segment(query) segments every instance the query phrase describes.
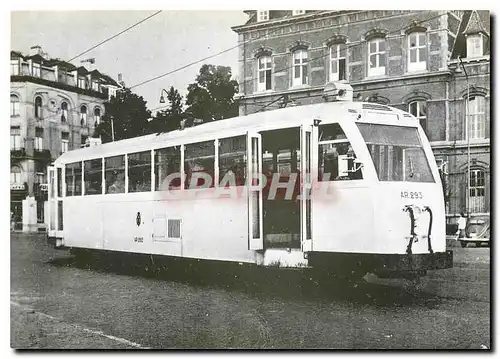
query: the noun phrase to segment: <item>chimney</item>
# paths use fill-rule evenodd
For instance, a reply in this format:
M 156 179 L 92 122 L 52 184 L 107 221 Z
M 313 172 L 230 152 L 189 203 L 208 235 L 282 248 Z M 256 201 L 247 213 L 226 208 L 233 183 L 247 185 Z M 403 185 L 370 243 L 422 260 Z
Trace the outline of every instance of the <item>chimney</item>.
M 118 73 L 118 80 L 117 82 L 123 87 L 125 87 L 125 81 L 124 83 L 122 73 Z
M 41 46 L 37 45 L 33 46 L 30 49 L 29 55 L 31 56 L 38 55 L 42 55 L 42 50 Z
M 95 65 L 95 58 L 91 58 L 82 60 L 81 59 L 81 63 L 83 63 L 85 68 L 89 71 L 89 72 L 94 70 L 95 68 L 94 63 Z

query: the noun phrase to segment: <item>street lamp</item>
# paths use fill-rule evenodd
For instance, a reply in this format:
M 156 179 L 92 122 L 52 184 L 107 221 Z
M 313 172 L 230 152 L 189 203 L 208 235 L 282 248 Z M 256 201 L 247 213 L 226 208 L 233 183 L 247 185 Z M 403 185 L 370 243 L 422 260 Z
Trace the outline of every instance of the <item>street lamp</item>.
M 467 87 L 466 110 L 466 130 L 467 152 L 467 188 L 466 203 L 466 207 L 467 215 L 469 214 L 470 200 L 470 145 L 469 122 L 469 109 L 470 91 L 469 80 L 467 72 L 465 66 L 462 61 L 461 57 L 457 57 L 463 70 L 465 75 Z
M 163 95 L 163 92 L 167 93 L 168 96 L 168 92 L 164 89 L 162 89 L 162 90 L 159 102 L 160 103 L 162 104 L 165 103 L 165 99 Z

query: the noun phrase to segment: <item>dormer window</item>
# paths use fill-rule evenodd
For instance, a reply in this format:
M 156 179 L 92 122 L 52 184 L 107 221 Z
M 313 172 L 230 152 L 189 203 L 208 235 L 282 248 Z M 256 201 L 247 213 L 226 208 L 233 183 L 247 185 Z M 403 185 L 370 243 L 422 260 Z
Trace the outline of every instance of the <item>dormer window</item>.
M 35 77 L 41 77 L 41 68 L 40 64 L 36 63 L 33 63 L 32 68 L 32 76 Z
M 483 42 L 482 35 L 480 34 L 475 34 L 473 35 L 469 35 L 466 37 L 467 45 L 467 58 L 479 57 L 484 55 L 483 48 Z
M 258 10 L 257 13 L 257 22 L 260 22 L 269 20 L 269 10 Z
M 82 77 L 79 77 L 78 80 L 78 87 L 82 89 L 86 89 L 86 79 Z
M 92 90 L 97 91 L 99 91 L 99 82 L 97 81 L 92 81 Z
M 305 14 L 305 10 L 292 10 L 292 15 L 294 16 L 301 15 Z
M 15 59 L 17 60 L 11 60 L 10 65 L 10 74 L 13 75 L 19 75 L 19 59 Z

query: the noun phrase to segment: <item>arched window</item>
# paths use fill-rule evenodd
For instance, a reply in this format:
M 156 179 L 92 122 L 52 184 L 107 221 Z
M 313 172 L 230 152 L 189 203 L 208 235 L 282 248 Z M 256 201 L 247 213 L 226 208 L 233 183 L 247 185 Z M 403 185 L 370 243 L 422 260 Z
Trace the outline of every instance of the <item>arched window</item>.
M 10 97 L 11 111 L 11 116 L 19 116 L 20 112 L 20 104 L 19 97 L 16 95 L 12 94 Z
M 257 59 L 258 63 L 258 81 L 257 90 L 262 91 L 271 90 L 272 84 L 271 85 L 272 65 L 272 61 L 271 56 L 262 56 Z
M 485 172 L 481 169 L 471 169 L 469 177 L 470 177 L 469 198 L 470 201 L 469 206 L 470 211 L 475 213 L 480 212 L 484 212 L 485 206 Z
M 426 69 L 427 48 L 426 37 L 426 32 L 413 32 L 408 35 L 408 59 L 409 63 L 408 70 L 411 71 L 421 71 Z
M 20 167 L 16 166 L 12 166 L 11 168 L 10 177 L 11 175 L 10 180 L 11 184 L 21 184 L 21 174 L 22 172 Z
M 35 117 L 39 119 L 43 118 L 42 117 L 42 98 L 39 96 L 38 95 L 35 99 Z
M 298 50 L 293 53 L 293 65 L 294 63 L 293 71 L 293 75 L 292 86 L 297 86 L 304 85 L 308 84 L 308 55 L 307 50 Z
M 330 59 L 329 81 L 337 81 L 346 79 L 346 49 L 345 44 L 336 43 L 338 44 L 332 44 L 329 49 Z
M 386 71 L 386 61 L 385 38 L 376 38 L 369 41 L 368 48 L 368 76 L 378 76 L 385 75 Z
M 99 107 L 95 107 L 94 112 L 95 123 L 97 126 L 100 122 L 101 118 L 101 109 Z
M 469 98 L 468 108 L 469 114 L 469 139 L 484 139 L 486 134 L 485 135 L 486 125 L 486 120 L 485 97 L 477 95 Z
M 64 101 L 61 104 L 61 112 L 62 112 L 61 116 L 61 120 L 62 122 L 66 122 L 68 118 L 68 103 Z
M 426 101 L 420 100 L 416 101 L 414 101 L 409 103 L 409 107 L 408 112 L 409 112 L 418 119 L 419 119 L 420 124 L 424 131 L 425 132 L 427 133 L 427 119 L 426 115 L 427 111 L 426 106 Z
M 84 105 L 82 105 L 80 109 L 80 117 L 81 121 L 80 121 L 82 126 L 86 124 L 87 116 L 87 107 Z

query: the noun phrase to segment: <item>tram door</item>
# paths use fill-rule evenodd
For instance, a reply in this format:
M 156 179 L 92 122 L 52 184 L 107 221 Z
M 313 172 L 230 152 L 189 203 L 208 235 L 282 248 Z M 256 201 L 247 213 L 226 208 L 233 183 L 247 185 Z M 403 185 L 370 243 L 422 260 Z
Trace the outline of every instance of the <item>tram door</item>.
M 316 127 L 308 125 L 302 125 L 300 129 L 300 171 L 301 175 L 300 182 L 300 219 L 301 241 L 301 247 L 302 251 L 312 251 L 312 218 L 311 207 L 312 183 L 313 179 L 317 177 L 316 170 L 312 165 L 314 163 L 315 154 L 314 135 L 317 136 Z
M 62 179 L 62 167 L 49 166 L 48 169 L 49 184 L 48 193 L 49 219 L 48 218 L 49 227 L 48 236 L 53 237 L 62 238 L 63 222 L 62 213 L 63 213 L 62 190 L 63 192 Z
M 249 250 L 263 250 L 263 207 L 261 178 L 262 170 L 262 142 L 261 135 L 256 133 L 247 133 L 247 149 L 248 153 L 247 162 L 247 172 L 248 184 L 247 189 L 248 206 L 249 210 L 248 215 Z

